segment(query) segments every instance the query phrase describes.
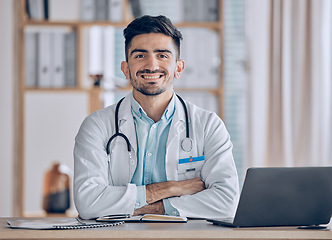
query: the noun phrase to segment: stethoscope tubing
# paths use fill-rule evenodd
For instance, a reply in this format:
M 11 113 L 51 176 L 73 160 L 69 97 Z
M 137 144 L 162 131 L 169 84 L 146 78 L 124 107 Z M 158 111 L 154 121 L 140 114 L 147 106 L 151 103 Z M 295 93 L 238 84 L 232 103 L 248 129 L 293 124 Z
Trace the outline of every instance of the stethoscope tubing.
M 119 123 L 118 118 L 120 105 L 125 98 L 124 96 L 117 104 L 116 106 L 115 113 L 115 127 L 116 133 L 110 137 L 110 138 L 107 143 L 106 148 L 106 152 L 108 156 L 110 153 L 109 146 L 113 139 L 117 137 L 121 137 L 125 140 L 127 145 L 127 149 L 130 154 L 131 150 L 131 146 L 129 140 L 126 135 L 123 134 L 119 132 Z M 192 148 L 192 140 L 189 136 L 189 120 L 187 107 L 183 99 L 177 94 L 176 94 L 183 106 L 185 114 L 186 128 L 186 139 L 183 140 L 181 144 L 182 149 L 187 152 L 190 152 Z
M 126 135 L 123 134 L 119 132 L 118 120 L 118 116 L 119 110 L 121 103 L 124 99 L 124 97 L 117 103 L 115 113 L 115 125 L 116 133 L 112 136 L 111 137 L 108 142 L 106 146 L 106 151 L 108 156 L 110 154 L 109 147 L 110 144 L 114 138 L 118 136 L 124 138 L 127 144 L 127 149 L 129 153 L 131 150 L 131 146 L 129 140 Z

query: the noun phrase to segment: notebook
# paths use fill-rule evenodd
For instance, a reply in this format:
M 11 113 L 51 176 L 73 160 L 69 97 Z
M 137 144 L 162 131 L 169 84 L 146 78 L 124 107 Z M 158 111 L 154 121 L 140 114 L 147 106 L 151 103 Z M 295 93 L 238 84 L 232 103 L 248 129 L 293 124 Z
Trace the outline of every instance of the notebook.
M 234 219 L 228 219 L 224 220 L 219 218 L 207 219 L 211 223 L 218 225 L 232 227 L 254 227 L 277 226 L 308 226 L 324 224 L 328 224 L 331 218 L 332 208 L 332 167 L 295 167 L 293 168 L 249 168 L 247 172 L 237 209 L 236 214 Z
M 97 223 L 93 220 L 82 220 L 78 218 L 19 218 L 17 219 L 8 219 L 7 222 L 9 228 L 18 229 L 25 229 L 46 230 L 69 229 L 80 229 L 91 228 L 108 227 L 120 225 L 125 222 L 103 223 Z
M 131 222 L 172 222 L 185 223 L 189 220 L 186 217 L 176 216 L 163 215 L 153 214 L 148 214 L 136 216 L 132 216 L 127 214 L 125 214 L 121 217 L 117 218 L 112 215 L 104 216 L 97 219 L 95 220 L 98 222 L 114 222 L 118 221 Z

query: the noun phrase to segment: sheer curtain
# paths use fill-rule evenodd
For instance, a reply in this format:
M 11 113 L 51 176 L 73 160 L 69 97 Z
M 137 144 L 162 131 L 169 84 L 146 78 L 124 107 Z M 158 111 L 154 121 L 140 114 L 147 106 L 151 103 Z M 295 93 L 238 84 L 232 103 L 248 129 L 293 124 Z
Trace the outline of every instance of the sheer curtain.
M 247 158 L 247 167 L 256 166 L 321 166 L 332 165 L 332 11 L 332 0 L 248 0 L 246 4 L 246 23 L 248 54 L 248 96 L 247 107 L 248 111 Z

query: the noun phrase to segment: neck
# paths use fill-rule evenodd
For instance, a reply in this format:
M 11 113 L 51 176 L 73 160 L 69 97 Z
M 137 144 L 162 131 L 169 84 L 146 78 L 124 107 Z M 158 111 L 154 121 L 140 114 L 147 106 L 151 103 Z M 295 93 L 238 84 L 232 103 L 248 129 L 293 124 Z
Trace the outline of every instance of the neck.
M 148 96 L 136 91 L 133 91 L 133 95 L 135 99 L 140 105 L 146 113 L 154 122 L 158 122 L 160 120 L 162 115 L 167 107 L 172 98 L 173 94 L 173 92 L 165 92 L 161 94 L 154 96 Z

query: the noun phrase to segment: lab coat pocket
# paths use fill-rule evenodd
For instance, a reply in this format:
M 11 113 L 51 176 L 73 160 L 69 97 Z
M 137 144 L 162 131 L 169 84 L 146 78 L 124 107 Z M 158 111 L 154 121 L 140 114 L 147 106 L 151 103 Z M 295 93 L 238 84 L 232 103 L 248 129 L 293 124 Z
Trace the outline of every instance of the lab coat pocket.
M 200 173 L 203 165 L 205 161 L 204 156 L 199 156 L 201 157 L 189 158 L 181 159 L 179 160 L 178 169 L 178 179 L 180 180 L 184 180 L 191 179 L 196 177 L 200 177 Z

